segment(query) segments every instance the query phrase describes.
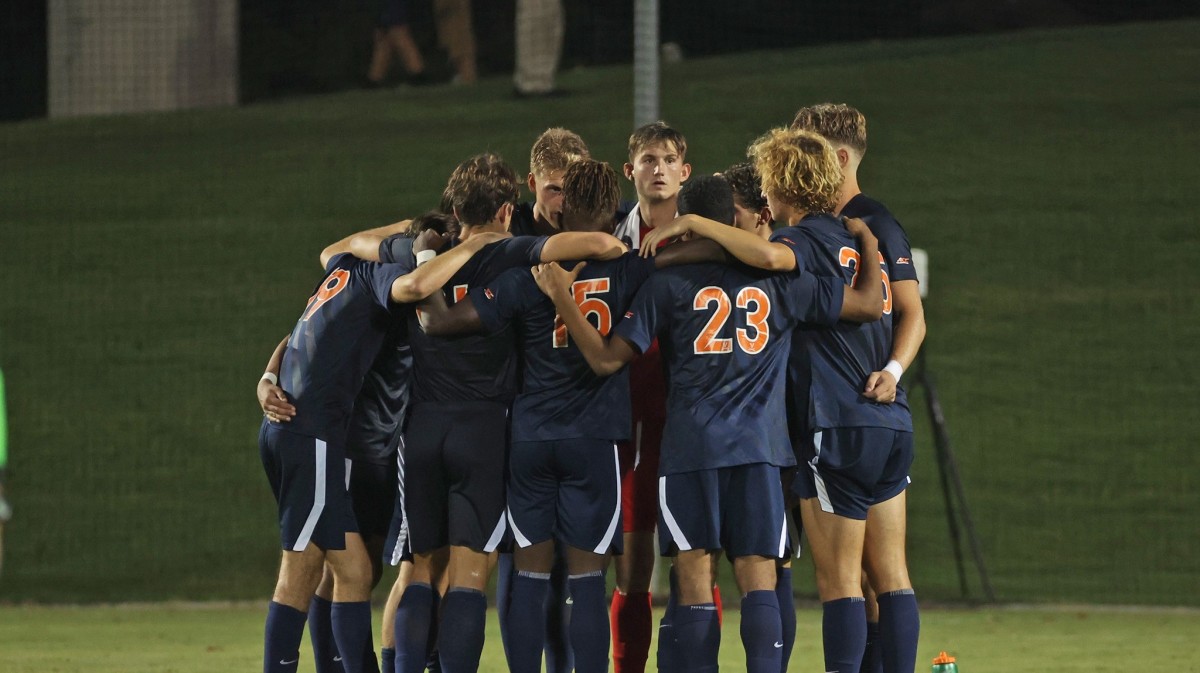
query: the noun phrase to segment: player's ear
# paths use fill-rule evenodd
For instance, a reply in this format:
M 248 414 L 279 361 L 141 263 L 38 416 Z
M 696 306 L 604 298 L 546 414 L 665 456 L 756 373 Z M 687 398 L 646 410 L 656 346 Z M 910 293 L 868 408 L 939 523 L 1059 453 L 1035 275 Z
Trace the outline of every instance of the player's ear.
M 844 148 L 840 147 L 836 150 L 839 165 L 843 170 L 849 165 L 850 157 L 849 151 Z
M 623 171 L 626 178 L 632 180 L 632 176 L 634 168 L 633 163 L 626 162 L 623 167 Z
M 514 208 L 513 204 L 509 203 L 504 203 L 497 211 L 494 217 L 495 221 L 504 223 L 506 229 L 508 228 Z
M 772 221 L 772 215 L 769 206 L 763 206 L 758 213 L 759 223 L 769 225 Z
M 534 173 L 530 172 L 527 178 L 527 185 L 531 193 L 535 194 L 535 200 L 537 195 L 536 185 L 536 181 Z
M 691 167 L 689 163 L 684 163 L 681 170 L 681 182 L 688 180 L 690 176 L 691 172 Z

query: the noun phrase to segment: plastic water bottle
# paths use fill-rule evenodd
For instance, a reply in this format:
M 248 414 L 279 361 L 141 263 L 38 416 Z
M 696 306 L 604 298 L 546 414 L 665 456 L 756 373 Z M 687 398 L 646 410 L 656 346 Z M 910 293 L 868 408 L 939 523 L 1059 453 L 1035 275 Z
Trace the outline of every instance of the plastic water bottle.
M 942 651 L 937 657 L 933 659 L 932 673 L 958 673 L 958 669 L 955 662 L 955 658 Z

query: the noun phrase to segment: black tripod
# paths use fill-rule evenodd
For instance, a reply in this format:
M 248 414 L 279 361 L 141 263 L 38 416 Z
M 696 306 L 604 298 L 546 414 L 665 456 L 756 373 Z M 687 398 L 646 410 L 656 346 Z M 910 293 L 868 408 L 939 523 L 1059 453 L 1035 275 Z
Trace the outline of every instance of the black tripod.
M 986 603 L 996 601 L 972 518 L 966 500 L 964 491 L 952 449 L 934 378 L 928 370 L 924 352 L 920 351 L 916 360 L 916 371 L 912 387 L 922 387 L 934 432 L 934 443 L 950 533 L 963 598 L 971 598 L 964 565 L 961 534 L 961 529 L 965 530 Z

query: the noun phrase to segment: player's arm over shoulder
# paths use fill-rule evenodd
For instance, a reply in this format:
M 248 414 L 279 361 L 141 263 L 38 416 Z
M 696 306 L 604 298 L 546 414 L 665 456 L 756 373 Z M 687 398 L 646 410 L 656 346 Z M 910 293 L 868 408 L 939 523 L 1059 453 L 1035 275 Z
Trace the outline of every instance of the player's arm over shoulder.
M 549 237 L 541 250 L 540 259 L 542 263 L 589 259 L 602 260 L 616 259 L 628 250 L 621 242 L 612 235 L 600 232 L 565 232 Z
M 550 298 L 573 339 L 594 373 L 600 376 L 606 376 L 616 373 L 637 355 L 635 348 L 625 339 L 618 337 L 605 338 L 587 321 L 571 293 L 572 284 L 587 263 L 579 263 L 570 273 L 555 263 L 541 265 L 532 272 L 539 288 Z
M 406 232 L 413 220 L 404 220 L 399 222 L 354 233 L 326 247 L 320 254 L 320 261 L 323 268 L 327 267 L 330 259 L 340 254 L 349 252 L 360 258 L 379 262 L 378 251 L 379 242 L 390 236 Z M 374 242 L 373 250 L 369 243 Z
M 391 300 L 397 303 L 410 303 L 422 300 L 441 289 L 453 276 L 474 254 L 487 245 L 509 237 L 506 233 L 480 233 L 472 235 L 468 240 L 445 253 L 440 255 L 411 272 L 403 274 L 394 280 L 391 287 Z

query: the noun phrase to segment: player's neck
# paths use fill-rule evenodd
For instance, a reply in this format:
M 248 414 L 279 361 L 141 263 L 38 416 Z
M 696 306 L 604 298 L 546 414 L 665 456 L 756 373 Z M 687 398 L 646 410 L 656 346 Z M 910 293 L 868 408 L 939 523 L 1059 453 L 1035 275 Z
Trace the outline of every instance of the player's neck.
M 839 200 L 834 213 L 840 215 L 845 206 L 855 197 L 861 193 L 857 178 L 856 172 L 846 172 L 843 183 L 839 193 Z
M 644 225 L 652 229 L 660 225 L 667 224 L 675 219 L 677 202 L 676 197 L 652 203 L 639 200 L 638 205 L 639 214 Z

